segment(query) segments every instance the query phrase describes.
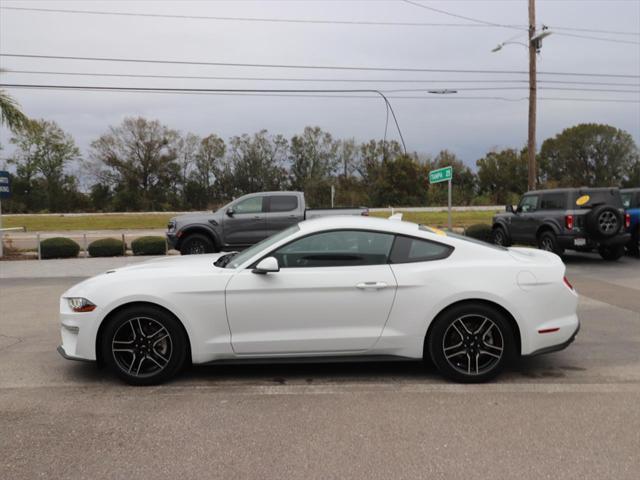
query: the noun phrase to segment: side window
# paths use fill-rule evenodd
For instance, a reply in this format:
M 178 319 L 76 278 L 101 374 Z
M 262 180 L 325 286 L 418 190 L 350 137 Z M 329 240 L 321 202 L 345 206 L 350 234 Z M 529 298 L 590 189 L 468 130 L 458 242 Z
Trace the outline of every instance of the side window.
M 631 205 L 632 193 L 622 193 L 621 195 L 623 206 L 626 210 L 627 209 L 631 208 Z
M 269 212 L 287 212 L 292 211 L 298 208 L 298 199 L 296 196 L 282 195 L 275 196 L 271 196 L 270 201 Z
M 454 249 L 450 246 L 426 240 L 402 236 L 397 236 L 392 249 L 390 257 L 390 262 L 395 264 L 402 263 L 420 262 L 436 260 L 445 258 L 449 256 Z
M 235 213 L 241 214 L 262 213 L 262 205 L 264 197 L 260 196 L 256 196 L 258 197 L 253 197 L 240 201 L 233 206 Z
M 367 231 L 352 231 L 346 230 L 319 233 L 307 236 L 282 247 L 275 252 L 272 256 L 276 257 L 282 268 L 318 267 L 356 266 L 386 264 L 393 241 L 394 235 Z
M 552 194 L 544 194 L 541 199 L 540 210 L 562 210 L 566 208 L 565 203 L 566 195 L 561 193 L 554 193 Z
M 519 210 L 523 213 L 527 213 L 535 211 L 537 209 L 538 197 L 537 195 L 524 196 L 519 205 Z

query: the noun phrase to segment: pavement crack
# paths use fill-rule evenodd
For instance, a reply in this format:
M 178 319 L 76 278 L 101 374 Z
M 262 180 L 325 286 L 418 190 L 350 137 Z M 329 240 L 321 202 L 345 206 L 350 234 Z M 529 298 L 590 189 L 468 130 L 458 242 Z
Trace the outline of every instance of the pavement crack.
M 10 340 L 10 343 L 6 345 L 0 346 L 0 351 L 5 350 L 13 346 L 23 342 L 25 340 L 21 337 L 13 336 L 2 334 L 0 334 L 0 337 L 2 337 Z

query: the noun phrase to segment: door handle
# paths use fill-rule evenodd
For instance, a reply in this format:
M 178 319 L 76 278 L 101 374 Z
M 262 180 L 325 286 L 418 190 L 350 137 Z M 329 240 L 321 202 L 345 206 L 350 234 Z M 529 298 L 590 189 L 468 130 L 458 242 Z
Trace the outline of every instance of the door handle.
M 388 284 L 384 282 L 362 282 L 357 284 L 356 283 L 356 288 L 360 289 L 369 290 L 374 290 L 386 288 Z

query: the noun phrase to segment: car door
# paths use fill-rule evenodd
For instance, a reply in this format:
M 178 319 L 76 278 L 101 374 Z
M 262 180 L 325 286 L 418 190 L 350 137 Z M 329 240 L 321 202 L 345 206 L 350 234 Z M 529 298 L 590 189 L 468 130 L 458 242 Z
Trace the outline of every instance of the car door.
M 298 196 L 293 194 L 281 194 L 277 195 L 267 195 L 266 223 L 267 237 L 290 226 L 302 220 L 300 213 L 299 202 Z
M 296 240 L 267 255 L 277 257 L 281 271 L 267 274 L 255 274 L 249 267 L 232 277 L 226 291 L 227 315 L 231 332 L 232 346 L 235 353 L 253 355 L 324 354 L 365 351 L 371 348 L 380 336 L 389 315 L 396 291 L 396 281 L 387 260 L 393 241 L 393 234 L 351 230 L 338 230 L 316 233 Z
M 536 212 L 538 208 L 539 194 L 524 195 L 516 211 L 511 220 L 511 235 L 514 242 L 518 241 L 528 243 L 534 243 L 536 239 L 535 237 L 536 229 Z
M 267 237 L 266 226 L 265 201 L 266 197 L 258 195 L 239 200 L 231 206 L 232 212 L 226 213 L 223 223 L 224 235 L 225 244 L 242 246 L 254 244 Z

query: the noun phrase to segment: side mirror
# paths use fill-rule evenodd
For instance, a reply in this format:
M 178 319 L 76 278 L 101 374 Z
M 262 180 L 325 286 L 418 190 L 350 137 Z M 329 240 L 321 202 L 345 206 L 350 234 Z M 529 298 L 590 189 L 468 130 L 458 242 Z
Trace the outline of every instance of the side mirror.
M 274 257 L 268 257 L 261 260 L 252 271 L 252 273 L 260 274 L 264 274 L 277 272 L 281 269 L 279 267 L 278 260 Z
M 235 213 L 233 208 L 231 207 L 229 207 L 226 211 L 226 215 L 230 217 L 233 217 L 234 213 Z
M 513 205 L 510 204 L 505 206 L 505 211 L 510 213 L 514 213 Z

